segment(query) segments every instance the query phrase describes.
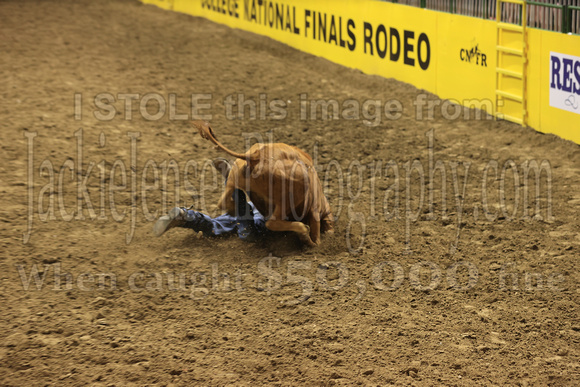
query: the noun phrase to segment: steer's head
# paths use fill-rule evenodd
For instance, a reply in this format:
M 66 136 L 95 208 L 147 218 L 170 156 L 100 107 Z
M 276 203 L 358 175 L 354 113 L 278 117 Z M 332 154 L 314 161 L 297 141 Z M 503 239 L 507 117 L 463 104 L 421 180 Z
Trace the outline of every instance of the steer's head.
M 243 203 L 238 203 L 236 197 L 238 197 L 239 193 L 236 196 L 235 192 L 244 184 L 241 182 L 244 177 L 240 175 L 245 169 L 246 162 L 244 160 L 238 159 L 231 164 L 227 159 L 220 158 L 213 160 L 214 167 L 226 178 L 226 187 L 218 203 L 218 208 L 223 211 L 224 211 L 233 216 L 241 215 L 236 213 L 240 207 L 244 207 L 245 199 Z

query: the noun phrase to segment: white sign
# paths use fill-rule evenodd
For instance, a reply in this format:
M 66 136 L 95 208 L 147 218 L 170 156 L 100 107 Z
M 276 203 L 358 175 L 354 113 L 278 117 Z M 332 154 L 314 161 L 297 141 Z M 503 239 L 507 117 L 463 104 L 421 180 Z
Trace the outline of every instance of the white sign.
M 554 52 L 550 52 L 550 89 L 549 100 L 550 106 L 578 114 L 580 114 L 580 57 L 573 56 Z

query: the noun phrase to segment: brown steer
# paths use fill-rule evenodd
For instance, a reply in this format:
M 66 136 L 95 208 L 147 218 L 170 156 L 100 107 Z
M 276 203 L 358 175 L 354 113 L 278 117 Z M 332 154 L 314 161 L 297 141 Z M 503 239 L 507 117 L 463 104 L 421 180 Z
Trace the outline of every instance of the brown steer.
M 235 202 L 233 198 L 234 189 L 241 189 L 247 194 L 257 209 L 267 220 L 265 225 L 271 231 L 292 231 L 298 233 L 302 241 L 310 246 L 319 245 L 321 232 L 333 232 L 333 218 L 329 204 L 325 197 L 311 158 L 307 153 L 296 147 L 281 143 L 267 144 L 259 143 L 254 145 L 244 154 L 234 152 L 224 147 L 216 138 L 208 122 L 204 121 L 194 121 L 193 125 L 198 129 L 201 136 L 215 144 L 217 148 L 236 158 L 228 177 L 225 190 L 218 204 L 219 208 L 233 215 L 235 211 Z

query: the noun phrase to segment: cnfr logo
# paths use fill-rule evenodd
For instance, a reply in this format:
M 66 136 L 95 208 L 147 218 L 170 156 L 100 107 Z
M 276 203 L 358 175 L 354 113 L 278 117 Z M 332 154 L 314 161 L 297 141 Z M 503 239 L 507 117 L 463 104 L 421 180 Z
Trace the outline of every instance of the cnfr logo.
M 465 62 L 472 63 L 486 67 L 487 67 L 486 54 L 482 53 L 478 48 L 478 43 L 473 48 L 469 49 L 460 49 L 460 59 Z

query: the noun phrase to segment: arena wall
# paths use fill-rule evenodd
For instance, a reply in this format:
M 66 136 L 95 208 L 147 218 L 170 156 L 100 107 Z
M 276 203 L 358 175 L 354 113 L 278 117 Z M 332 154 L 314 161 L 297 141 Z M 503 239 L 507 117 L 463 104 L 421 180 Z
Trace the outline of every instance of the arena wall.
M 518 108 L 496 101 L 498 26 L 495 20 L 489 20 L 378 1 L 314 0 L 276 1 L 260 0 L 142 0 L 166 9 L 206 18 L 218 23 L 267 36 L 298 49 L 364 72 L 400 80 L 465 106 L 481 108 L 498 117 Z M 538 131 L 555 134 L 580 144 L 580 36 L 527 28 L 527 76 L 524 95 L 527 114 L 525 123 Z

